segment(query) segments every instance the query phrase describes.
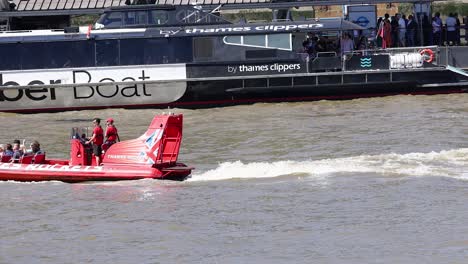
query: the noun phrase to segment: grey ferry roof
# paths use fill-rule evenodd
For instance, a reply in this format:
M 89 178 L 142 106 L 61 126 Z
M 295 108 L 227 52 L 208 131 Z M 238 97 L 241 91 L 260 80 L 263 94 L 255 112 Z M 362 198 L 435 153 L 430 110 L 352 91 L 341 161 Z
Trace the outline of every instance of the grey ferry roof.
M 122 29 L 106 29 L 92 30 L 90 34 L 91 38 L 96 39 L 131 38 L 156 37 L 166 38 L 171 37 L 198 36 L 244 35 L 245 34 L 270 34 L 281 33 L 304 32 L 315 32 L 338 31 L 361 30 L 365 28 L 340 18 L 328 18 L 316 20 L 275 22 L 267 23 L 252 23 L 238 24 L 216 25 L 209 25 L 178 27 L 144 28 Z M 0 32 L 0 42 L 26 42 L 49 41 L 76 40 L 82 40 L 87 39 L 87 27 L 80 27 L 79 33 L 66 33 L 62 30 L 36 30 L 20 31 Z
M 52 10 L 60 10 L 83 9 L 101 9 L 116 6 L 120 6 L 125 5 L 125 0 L 13 0 L 12 2 L 16 5 L 15 10 L 20 11 L 29 11 Z
M 189 5 L 216 6 L 223 5 L 223 8 L 232 9 L 246 7 L 244 8 L 254 7 L 258 8 L 262 7 L 265 8 L 286 6 L 290 7 L 326 5 L 339 5 L 362 4 L 390 3 L 419 2 L 430 2 L 434 0 L 356 0 L 142 0 L 66 0 L 9 0 L 16 5 L 14 11 L 55 11 L 64 10 L 75 11 L 80 10 L 88 14 L 92 9 L 95 12 L 101 11 L 106 8 L 111 7 L 124 6 L 128 3 L 135 3 L 135 2 L 165 5 Z M 4 2 L 8 0 L 0 0 Z M 84 10 L 90 10 L 87 12 Z

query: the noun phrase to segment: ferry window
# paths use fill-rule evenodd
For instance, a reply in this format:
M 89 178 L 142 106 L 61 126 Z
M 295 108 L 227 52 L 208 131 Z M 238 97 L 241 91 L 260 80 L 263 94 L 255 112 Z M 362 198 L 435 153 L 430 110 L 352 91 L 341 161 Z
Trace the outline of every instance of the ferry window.
M 207 38 L 201 37 L 199 38 L 194 38 L 193 41 L 194 53 L 193 51 L 194 57 L 195 59 L 204 58 L 211 58 L 213 55 L 214 44 L 212 38 Z
M 122 13 L 120 12 L 112 12 L 107 15 L 103 21 L 102 24 L 107 27 L 121 27 L 122 23 Z
M 292 49 L 291 44 L 291 35 L 289 34 L 269 34 L 268 36 L 267 34 L 268 45 L 266 46 L 276 48 L 290 50 Z
M 247 35 L 243 37 L 243 44 L 246 45 L 257 46 L 261 47 L 265 47 L 266 46 L 266 42 L 265 39 L 266 35 Z
M 75 53 L 73 49 L 73 42 L 64 41 L 62 42 L 50 42 L 43 48 L 45 48 L 44 52 L 46 57 L 49 58 L 45 62 L 45 68 L 64 68 L 71 67 L 72 61 L 75 61 Z
M 18 53 L 19 50 L 20 52 L 20 47 L 22 44 L 17 43 L 11 44 L 2 44 L 0 47 L 0 53 L 2 58 L 2 62 L 0 64 L 0 69 L 5 70 L 12 70 L 21 69 L 21 62 L 20 57 Z
M 292 82 L 292 78 L 273 78 L 269 79 L 269 86 L 291 86 Z
M 275 49 L 264 49 L 262 50 L 258 49 L 256 50 L 247 50 L 245 51 L 245 55 L 246 59 L 250 59 L 269 58 L 273 58 L 277 57 L 277 50 Z
M 145 40 L 144 51 L 144 64 L 152 64 L 169 63 L 169 59 L 170 50 L 167 38 L 160 38 L 156 39 L 147 39 Z
M 125 24 L 128 25 L 133 25 L 137 23 L 136 20 L 135 16 L 135 12 L 125 12 L 124 15 Z
M 95 66 L 95 58 L 94 41 L 86 40 L 82 41 L 70 41 L 52 42 L 48 42 L 44 47 L 43 54 L 47 58 L 44 63 L 44 68 L 61 68 L 80 67 L 84 67 Z
M 45 63 L 44 63 L 46 59 L 44 55 L 44 49 L 45 44 L 43 43 L 25 43 L 22 45 L 21 52 L 21 57 L 22 69 L 30 69 L 43 68 Z
M 148 24 L 148 12 L 146 11 L 137 11 L 136 14 L 136 24 L 144 24 L 144 25 Z
M 157 10 L 153 10 L 152 12 L 151 10 L 151 23 L 149 24 L 158 25 L 164 24 L 166 23 L 168 19 L 168 15 L 166 11 Z
M 246 79 L 244 82 L 244 86 L 247 87 L 267 87 L 267 79 Z
M 227 36 L 224 38 L 224 42 L 230 44 L 242 44 L 242 36 Z
M 192 41 L 190 38 L 184 38 L 186 37 L 182 38 L 169 38 L 169 46 L 172 47 L 171 50 L 171 56 L 170 61 L 173 62 L 177 63 L 188 62 L 192 61 L 193 56 Z
M 96 66 L 109 66 L 118 65 L 119 63 L 119 52 L 118 41 L 116 40 L 99 40 L 101 41 L 96 41 Z
M 139 47 L 144 47 L 145 43 L 145 39 L 121 39 L 120 42 L 120 64 L 123 65 L 139 65 L 144 64 L 144 49 L 143 49 Z
M 201 23 L 208 22 L 207 17 L 203 12 L 202 14 L 197 10 L 181 10 L 176 13 L 175 17 L 177 22 L 182 24 Z
M 292 50 L 291 45 L 292 47 L 291 40 L 291 34 L 269 34 L 267 35 L 256 35 L 234 36 L 225 36 L 223 39 L 224 43 L 230 45 L 237 45 L 253 47 L 266 48 L 272 48 L 286 50 Z
M 96 61 L 95 56 L 95 45 L 94 41 L 85 40 L 81 41 L 72 41 L 72 43 L 68 43 L 67 45 L 69 49 L 69 56 L 73 58 L 66 66 L 69 67 L 77 67 L 94 66 Z

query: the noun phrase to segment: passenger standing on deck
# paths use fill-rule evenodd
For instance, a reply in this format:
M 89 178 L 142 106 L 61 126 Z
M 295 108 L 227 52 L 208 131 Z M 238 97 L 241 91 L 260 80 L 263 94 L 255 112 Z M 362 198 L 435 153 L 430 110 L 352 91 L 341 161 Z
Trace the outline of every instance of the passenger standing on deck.
M 454 17 L 456 21 L 456 38 L 455 45 L 461 45 L 460 38 L 460 34 L 461 24 L 460 20 L 458 16 L 458 13 L 454 13 Z M 466 32 L 465 30 L 465 34 L 466 36 Z
M 398 26 L 399 32 L 398 31 L 399 40 L 399 44 L 398 42 L 399 47 L 405 47 L 406 45 L 406 26 L 407 22 L 405 18 L 405 15 L 402 14 L 401 16 L 398 16 Z
M 415 46 L 416 42 L 415 43 L 416 31 L 418 27 L 417 23 L 414 18 L 413 15 L 409 15 L 408 17 L 407 30 L 407 43 L 406 43 L 408 47 L 411 47 Z
M 456 31 L 457 26 L 455 17 L 454 16 L 451 12 L 448 17 L 446 19 L 446 45 L 452 45 L 456 44 L 457 40 Z
M 432 32 L 432 25 L 430 20 L 426 13 L 425 15 L 424 13 L 422 21 L 423 36 L 422 45 L 426 46 L 427 45 L 432 45 L 433 41 Z
M 96 162 L 97 166 L 101 166 L 101 162 L 102 146 L 104 137 L 102 128 L 100 125 L 100 119 L 96 117 L 93 121 L 94 128 L 92 137 L 86 142 L 86 144 L 93 143 L 93 152 L 96 158 Z
M 438 46 L 442 45 L 442 21 L 440 18 L 440 13 L 436 11 L 435 15 L 432 20 L 432 26 L 433 40 L 433 44 Z
M 463 20 L 464 20 L 465 28 L 465 41 L 467 41 L 468 43 L 468 33 L 467 35 L 468 29 L 468 16 L 465 16 Z
M 390 48 L 392 43 L 392 28 L 391 23 L 389 19 L 389 14 L 385 14 L 384 24 L 383 29 L 383 40 L 385 43 L 385 47 L 382 45 L 383 48 Z
M 107 129 L 106 127 L 106 132 L 105 134 L 106 140 L 102 147 L 104 151 L 108 151 L 107 150 L 110 146 L 114 144 L 118 141 L 120 141 L 120 140 L 117 129 L 114 124 L 114 120 L 112 118 L 108 118 L 106 121 Z
M 341 55 L 344 56 L 350 53 L 354 50 L 354 43 L 349 33 L 344 33 L 341 42 Z
M 391 46 L 394 47 L 398 47 L 399 45 L 399 21 L 400 17 L 398 13 L 396 13 L 395 16 L 392 16 L 390 21 L 392 33 L 392 41 Z

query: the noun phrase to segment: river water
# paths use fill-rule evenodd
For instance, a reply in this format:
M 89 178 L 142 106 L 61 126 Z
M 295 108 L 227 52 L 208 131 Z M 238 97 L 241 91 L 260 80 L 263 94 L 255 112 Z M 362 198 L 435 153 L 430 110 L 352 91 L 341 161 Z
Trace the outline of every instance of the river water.
M 0 263 L 468 263 L 468 94 L 429 96 L 401 96 L 343 101 L 325 101 L 301 103 L 263 104 L 197 110 L 170 110 L 184 115 L 184 137 L 179 160 L 197 168 L 187 182 L 177 182 L 150 180 L 72 184 L 57 182 L 28 183 L 0 182 Z M 92 117 L 113 117 L 122 139 L 134 138 L 144 132 L 152 117 L 161 110 L 135 110 L 116 109 L 27 115 L 0 114 L 0 143 L 10 142 L 15 138 L 30 140 L 38 139 L 49 157 L 67 158 L 69 129 L 73 126 L 91 126 Z

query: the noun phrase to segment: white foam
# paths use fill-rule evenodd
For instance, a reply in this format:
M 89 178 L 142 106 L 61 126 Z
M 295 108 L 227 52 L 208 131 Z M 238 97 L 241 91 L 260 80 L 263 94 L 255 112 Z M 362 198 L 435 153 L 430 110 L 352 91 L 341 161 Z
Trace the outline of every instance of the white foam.
M 396 154 L 396 153 L 373 155 L 364 155 L 352 157 L 319 160 L 301 161 L 254 162 L 245 164 L 241 161 L 229 162 L 223 162 L 215 169 L 193 174 L 190 181 L 202 181 L 253 178 L 268 178 L 289 175 L 306 175 L 316 177 L 326 177 L 333 174 L 340 173 L 374 173 L 384 175 L 429 176 L 443 176 L 464 179 L 468 179 L 468 148 L 437 152 L 421 153 Z
M 6 181 L 0 181 L 0 184 L 6 184 L 4 185 L 10 184 L 14 184 L 31 185 L 45 185 L 43 184 L 50 185 L 58 185 L 67 184 L 61 181 L 28 181 L 26 182 L 9 180 Z

